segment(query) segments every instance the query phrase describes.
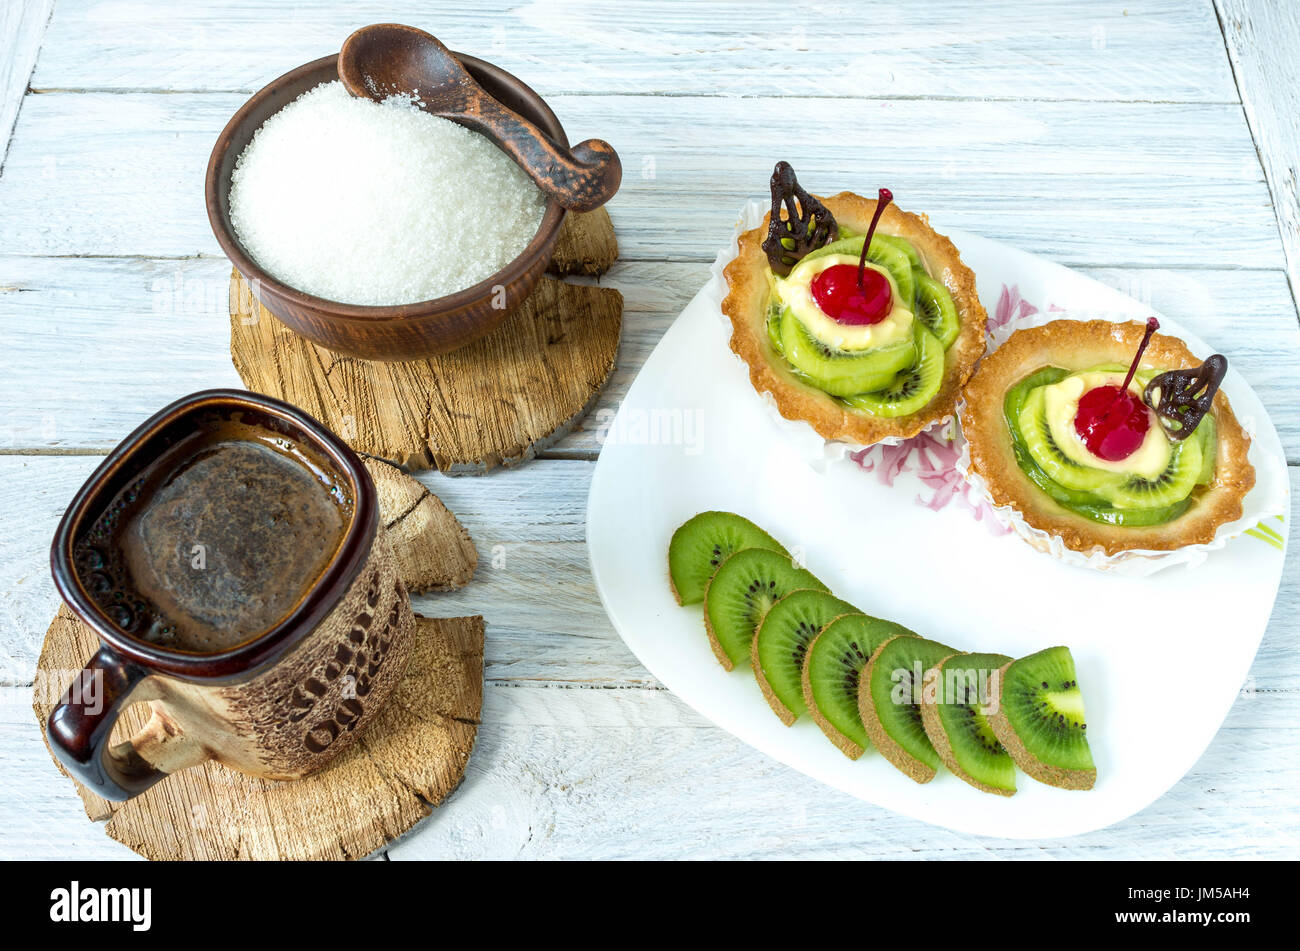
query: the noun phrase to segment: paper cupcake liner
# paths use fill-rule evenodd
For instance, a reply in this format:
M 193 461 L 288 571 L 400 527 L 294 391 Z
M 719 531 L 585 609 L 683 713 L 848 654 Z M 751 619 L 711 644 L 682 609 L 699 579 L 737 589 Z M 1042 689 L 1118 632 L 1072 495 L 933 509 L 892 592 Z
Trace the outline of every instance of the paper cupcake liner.
M 1262 522 L 1289 513 L 1290 493 L 1285 463 L 1274 454 L 1262 447 L 1256 438 L 1257 420 L 1238 409 L 1245 404 L 1235 398 L 1234 391 L 1241 385 L 1230 373 L 1222 385 L 1251 441 L 1248 458 L 1256 471 L 1256 483 L 1243 500 L 1241 517 L 1219 527 L 1212 542 L 1186 546 L 1172 551 L 1132 550 L 1110 555 L 1100 552 L 1084 553 L 1067 548 L 1059 537 L 1028 524 L 1021 513 L 1010 505 L 995 505 L 983 478 L 970 470 L 969 446 L 963 438 L 955 467 L 971 487 L 968 497 L 980 500 L 1000 522 L 1036 549 L 1073 566 L 1133 577 L 1144 577 L 1178 565 L 1191 567 L 1203 563 L 1212 551 L 1224 548 L 1230 540 L 1255 529 Z M 1091 312 L 1076 318 L 1057 307 L 1018 316 L 1014 313 L 998 326 L 990 330 L 987 352 L 992 352 L 1018 330 L 1040 326 L 1058 319 L 1102 319 L 1117 322 L 1132 320 L 1133 316 Z
M 1257 483 L 1243 500 L 1243 516 L 1218 528 L 1213 541 L 1169 551 L 1133 550 L 1111 555 L 1098 552 L 1086 554 L 1067 548 L 1060 538 L 1030 525 L 1012 505 L 996 506 L 983 479 L 969 469 L 969 449 L 956 421 L 963 404 L 959 401 L 957 413 L 933 422 L 914 438 L 887 437 L 870 446 L 823 438 L 807 422 L 782 417 L 770 392 L 757 393 L 776 435 L 814 468 L 822 471 L 831 462 L 847 460 L 891 485 L 895 477 L 909 471 L 932 491 L 916 499 L 917 504 L 936 510 L 955 502 L 1000 531 L 1014 532 L 1035 548 L 1072 566 L 1140 578 L 1177 565 L 1193 566 L 1202 563 L 1212 551 L 1225 547 L 1230 540 L 1245 533 L 1257 534 L 1257 525 L 1290 512 L 1290 491 L 1285 463 L 1256 440 L 1257 420 L 1241 411 L 1242 401 L 1232 398 L 1242 384 L 1231 371 L 1223 385 L 1245 430 L 1252 437 L 1249 459 L 1256 470 Z M 1134 319 L 1132 315 L 1101 312 L 1075 315 L 1054 305 L 1042 310 L 1021 299 L 1016 289 L 1003 287 L 1003 298 L 989 316 L 988 353 L 1004 343 L 1016 330 L 1038 326 L 1059 319 L 1104 319 L 1120 322 Z M 742 207 L 728 243 L 719 250 L 704 289 L 729 342 L 733 326 L 720 307 L 729 290 L 723 269 L 739 254 L 739 235 L 761 225 L 766 208 L 751 200 Z M 945 444 L 952 449 L 944 455 L 951 461 L 938 466 L 926 460 L 926 451 Z M 748 381 L 748 368 L 738 354 L 731 354 Z

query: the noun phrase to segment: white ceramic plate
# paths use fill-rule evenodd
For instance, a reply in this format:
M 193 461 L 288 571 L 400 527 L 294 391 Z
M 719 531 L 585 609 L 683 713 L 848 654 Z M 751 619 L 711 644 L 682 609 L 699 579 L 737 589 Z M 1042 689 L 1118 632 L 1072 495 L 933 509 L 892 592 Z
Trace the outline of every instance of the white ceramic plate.
M 1060 564 L 1012 535 L 996 535 L 959 504 L 935 512 L 915 502 L 926 487 L 907 475 L 889 487 L 848 460 L 815 461 L 751 388 L 744 366 L 731 354 L 715 294 L 704 291 L 685 309 L 647 361 L 607 431 L 588 501 L 588 539 L 593 575 L 605 608 L 623 639 L 651 673 L 699 713 L 771 756 L 838 789 L 899 813 L 964 832 L 1014 838 L 1065 836 L 1102 828 L 1142 809 L 1172 787 L 1194 764 L 1216 733 L 1240 689 L 1270 617 L 1285 553 L 1253 536 L 1236 537 L 1197 568 L 1174 567 L 1147 578 L 1119 577 Z M 984 794 L 943 771 L 931 783 L 918 786 L 873 751 L 853 762 L 833 747 L 807 715 L 789 729 L 771 712 L 747 667 L 727 674 L 712 656 L 698 606 L 679 608 L 669 592 L 665 554 L 673 530 L 692 514 L 708 509 L 736 510 L 772 532 L 840 596 L 868 613 L 892 619 L 955 648 L 1022 656 L 1059 643 L 1071 647 L 1085 699 L 1098 780 L 1092 792 L 1060 791 L 1020 775 L 1018 793 L 1011 799 Z M 1121 293 L 1052 263 L 974 235 L 951 235 L 979 279 L 979 293 L 992 315 L 1006 286 L 1043 309 L 1055 304 L 1075 316 L 1105 312 L 1147 317 L 1151 311 Z M 1254 422 L 1257 446 L 1251 453 L 1262 483 L 1282 487 L 1283 510 L 1290 514 L 1283 450 L 1262 406 L 1244 381 L 1231 373 L 1225 387 L 1239 416 Z M 1185 340 L 1201 356 L 1213 350 L 1163 317 L 1162 329 Z

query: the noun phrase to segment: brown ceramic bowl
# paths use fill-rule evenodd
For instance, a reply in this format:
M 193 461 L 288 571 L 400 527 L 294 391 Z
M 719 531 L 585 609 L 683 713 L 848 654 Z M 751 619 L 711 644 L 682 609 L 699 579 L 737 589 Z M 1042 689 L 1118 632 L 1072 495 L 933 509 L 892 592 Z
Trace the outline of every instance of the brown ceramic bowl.
M 301 292 L 280 281 L 259 267 L 240 245 L 230 221 L 229 200 L 231 174 L 239 156 L 266 119 L 310 88 L 338 79 L 336 54 L 295 68 L 256 93 L 235 114 L 220 135 L 211 154 L 206 177 L 206 205 L 211 226 L 223 250 L 249 283 L 260 302 L 293 331 L 333 351 L 372 360 L 395 361 L 416 359 L 452 351 L 490 332 L 526 299 L 549 264 L 565 211 L 557 202 L 548 202 L 539 230 L 521 254 L 501 271 L 460 292 L 433 300 L 394 306 L 363 306 L 340 303 Z M 560 145 L 569 145 L 563 127 L 542 98 L 522 81 L 496 66 L 465 54 L 455 54 L 479 84 L 508 108 L 529 119 Z M 504 286 L 504 308 L 499 306 L 502 297 L 493 291 Z

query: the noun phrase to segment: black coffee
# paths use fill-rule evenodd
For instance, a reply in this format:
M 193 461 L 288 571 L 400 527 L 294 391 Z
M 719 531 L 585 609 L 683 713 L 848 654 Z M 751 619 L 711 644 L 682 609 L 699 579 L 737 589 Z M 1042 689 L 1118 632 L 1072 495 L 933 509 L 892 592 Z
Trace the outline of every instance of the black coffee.
M 75 546 L 78 576 L 116 625 L 130 635 L 177 650 L 210 654 L 256 638 L 287 617 L 331 561 L 342 540 L 351 512 L 351 501 L 339 489 L 340 481 L 280 436 L 247 424 L 227 423 L 169 450 L 114 499 Z

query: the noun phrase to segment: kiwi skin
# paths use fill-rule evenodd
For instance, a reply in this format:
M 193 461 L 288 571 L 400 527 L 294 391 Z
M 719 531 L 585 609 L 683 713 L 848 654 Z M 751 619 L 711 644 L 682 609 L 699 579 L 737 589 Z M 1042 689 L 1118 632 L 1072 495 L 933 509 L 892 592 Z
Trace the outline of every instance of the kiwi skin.
M 703 617 L 707 636 L 715 657 L 724 669 L 729 672 L 735 669 L 735 665 L 725 648 L 715 633 L 706 607 L 703 613 Z M 713 584 L 712 577 L 705 587 L 705 603 L 707 607 L 708 588 Z
M 866 730 L 873 744 L 890 763 L 919 784 L 927 783 L 935 777 L 937 770 L 927 764 L 917 760 L 909 754 L 888 734 L 877 714 L 871 698 L 869 685 L 872 671 L 885 646 L 902 637 L 913 637 L 918 635 L 901 634 L 882 643 L 863 670 L 859 682 L 859 707 Z
M 763 695 L 769 706 L 785 726 L 790 727 L 796 722 L 797 716 L 780 699 L 773 690 L 764 672 L 758 651 L 759 632 L 766 621 L 766 615 L 755 631 L 755 636 L 751 644 L 751 669 Z M 791 591 L 784 596 L 788 597 L 797 592 Z
M 801 676 L 802 690 L 809 713 L 827 738 L 851 760 L 857 760 L 866 753 L 864 748 L 841 732 L 822 714 L 815 701 L 812 690 L 809 665 L 806 657 Z M 821 632 L 809 644 L 808 653 L 811 654 L 814 645 L 822 636 Z M 838 616 L 832 622 L 839 620 Z
M 793 726 L 799 715 L 788 708 L 772 688 L 764 671 L 759 654 L 759 632 L 767 619 L 766 616 L 759 626 L 751 645 L 751 667 L 764 697 L 773 711 L 786 727 Z M 834 596 L 816 589 L 796 589 L 786 593 L 785 598 L 802 591 L 813 590 L 820 594 L 824 594 L 838 601 Z M 807 701 L 809 693 L 802 690 L 806 703 L 810 710 L 816 705 Z M 820 636 L 820 632 L 809 643 L 809 647 Z M 846 612 L 856 614 L 861 613 L 854 609 Z M 853 608 L 846 603 L 846 607 Z
M 763 671 L 757 652 L 757 634 L 756 632 L 755 643 L 751 650 L 751 667 L 763 695 L 769 706 L 786 727 L 793 726 L 797 719 L 796 715 L 780 700 L 772 689 Z
M 787 550 L 768 533 L 748 519 L 734 513 L 723 511 L 707 511 L 698 513 L 679 526 L 671 538 L 668 553 L 670 591 L 679 605 L 699 603 L 703 601 L 703 591 L 687 600 L 679 589 L 673 570 L 673 550 L 680 537 L 702 521 L 713 519 L 725 525 L 729 523 L 735 533 L 744 537 L 737 539 L 743 543 L 728 551 L 726 557 L 738 550 L 751 547 L 767 548 L 785 554 Z M 720 560 L 714 569 L 721 565 Z
M 933 693 L 923 691 L 920 706 L 923 725 L 928 736 L 945 766 L 954 774 L 972 786 L 982 791 L 1008 797 L 1013 796 L 1017 790 L 995 787 L 980 781 L 966 773 L 957 762 L 948 736 L 940 721 Z M 961 657 L 959 652 L 944 658 L 936 666 L 926 673 L 926 678 L 937 677 L 941 678 L 944 665 L 955 657 Z
M 1082 770 L 1068 769 L 1041 762 L 1028 750 L 1011 727 L 1002 703 L 1002 694 L 1008 669 L 1015 660 L 1001 667 L 996 679 L 997 699 L 997 712 L 985 714 L 991 729 L 1020 769 L 1032 778 L 1045 784 L 1071 790 L 1090 790 L 1096 784 L 1096 768 Z
M 847 617 L 867 618 L 870 623 L 878 625 L 893 633 L 881 633 L 878 645 L 898 634 L 917 635 L 895 622 L 870 617 L 863 614 L 846 614 L 832 619 L 810 643 L 801 674 L 801 683 L 805 702 L 812 717 L 827 738 L 850 759 L 857 761 L 868 749 L 840 731 L 822 712 L 815 699 L 812 688 L 810 659 L 813 655 L 816 643 L 833 625 Z M 865 665 L 859 673 L 859 684 L 865 672 Z M 868 661 L 874 651 L 868 652 Z

